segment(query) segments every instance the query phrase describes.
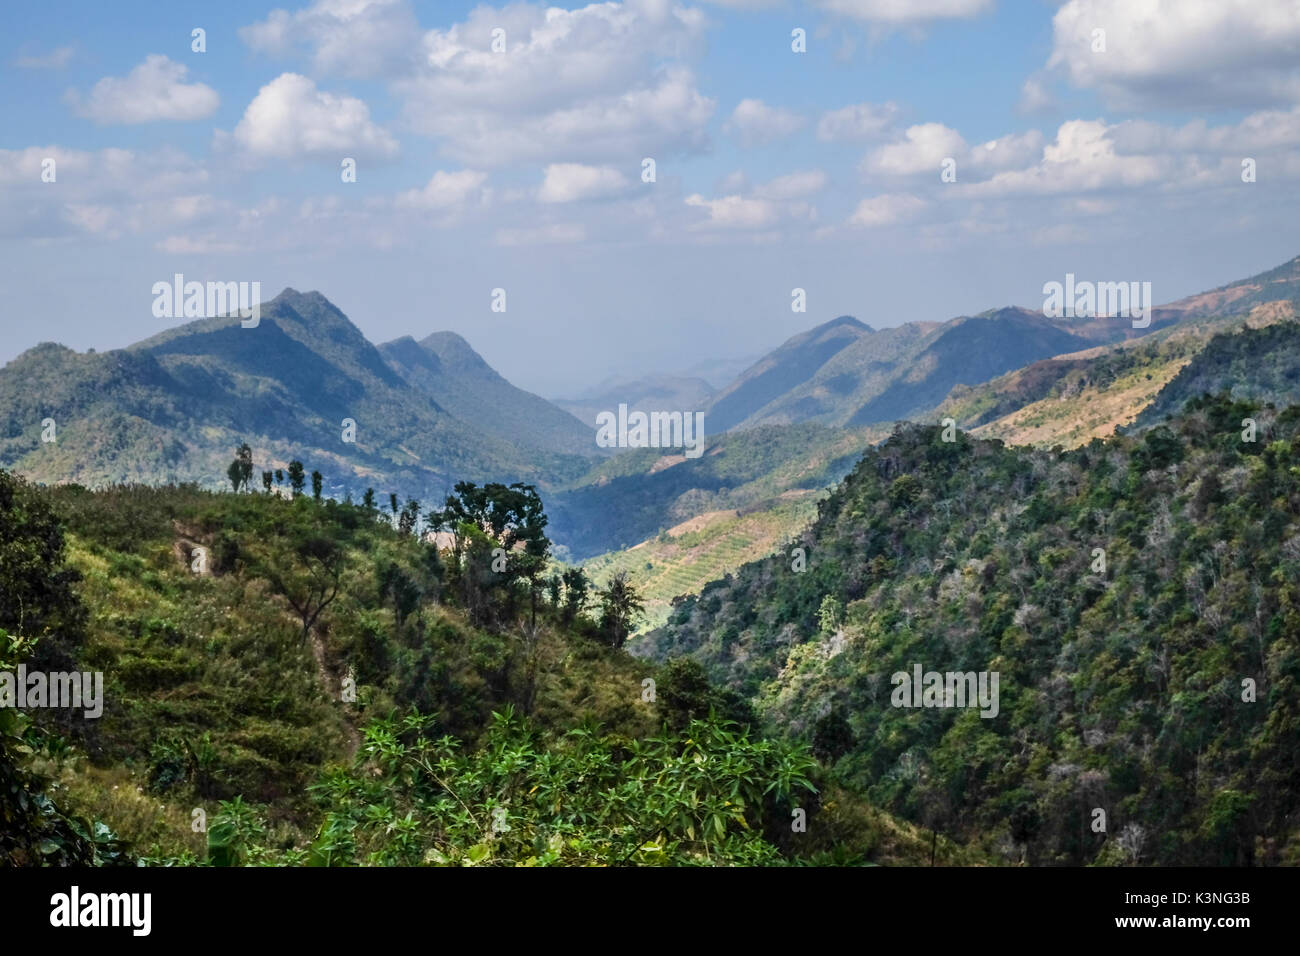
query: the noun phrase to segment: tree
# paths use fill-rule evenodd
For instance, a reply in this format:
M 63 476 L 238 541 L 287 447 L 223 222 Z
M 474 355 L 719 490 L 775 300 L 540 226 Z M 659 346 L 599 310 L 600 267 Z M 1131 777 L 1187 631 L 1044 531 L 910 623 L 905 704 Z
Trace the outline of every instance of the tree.
M 820 631 L 824 633 L 834 633 L 840 628 L 843 614 L 843 606 L 834 595 L 826 594 L 822 600 L 818 613 L 818 623 Z
M 293 496 L 296 498 L 302 493 L 305 483 L 305 473 L 303 464 L 300 461 L 294 460 L 290 462 L 288 470 L 288 476 Z
M 466 556 L 471 529 L 505 552 L 507 563 L 501 583 L 508 590 L 521 581 L 526 583 L 531 607 L 531 622 L 535 626 L 537 601 L 550 552 L 550 542 L 544 533 L 548 520 L 534 486 L 522 483 L 507 485 L 492 482 L 480 487 L 474 483 L 461 481 L 456 484 L 454 495 L 446 496 L 444 509 L 429 511 L 428 524 L 436 530 L 449 529 L 455 537 L 454 552 L 459 562 Z
M 0 469 L 0 626 L 17 637 L 40 638 L 31 666 L 35 669 L 67 670 L 73 663 L 71 654 L 81 639 L 87 615 L 74 587 L 81 577 L 78 571 L 65 567 L 65 541 L 62 525 L 45 492 Z
M 262 482 L 265 493 L 269 494 L 271 491 L 273 477 L 273 473 L 267 469 L 262 472 Z
M 280 568 L 278 561 L 270 560 L 263 563 L 263 569 L 274 590 L 286 599 L 302 623 L 304 642 L 308 639 L 310 632 L 322 613 L 338 597 L 346 556 L 341 546 L 330 538 L 307 533 L 291 543 L 289 550 L 295 560 L 287 570 Z
M 601 594 L 601 613 L 600 624 L 602 631 L 613 647 L 617 649 L 622 648 L 634 625 L 637 618 L 643 614 L 644 608 L 642 600 L 629 580 L 626 571 L 620 571 L 615 574 Z
M 252 452 L 250 446 L 244 442 L 236 451 L 236 456 L 227 470 L 227 475 L 232 484 L 233 491 L 238 493 L 241 487 L 247 489 L 250 485 L 253 473 Z
M 312 493 L 314 499 L 318 502 L 321 500 L 323 477 L 319 470 L 314 470 L 311 475 Z
M 817 721 L 814 727 L 812 742 L 812 751 L 815 756 L 829 764 L 851 751 L 856 744 L 856 739 L 851 727 L 842 709 L 837 705 L 832 705 L 831 709 Z
M 373 488 L 369 487 L 368 486 L 362 500 L 362 506 L 368 511 L 373 511 L 375 508 L 375 493 Z
M 283 469 L 277 468 L 274 473 L 275 477 L 276 484 L 279 485 L 283 484 L 285 475 Z
M 562 612 L 562 619 L 565 624 L 571 624 L 583 610 L 587 602 L 590 586 L 584 570 L 580 567 L 566 569 L 562 574 L 562 578 L 565 589 L 565 600 Z
M 401 534 L 408 535 L 415 533 L 418 525 L 420 513 L 420 502 L 415 499 L 408 499 L 399 516 L 398 529 Z

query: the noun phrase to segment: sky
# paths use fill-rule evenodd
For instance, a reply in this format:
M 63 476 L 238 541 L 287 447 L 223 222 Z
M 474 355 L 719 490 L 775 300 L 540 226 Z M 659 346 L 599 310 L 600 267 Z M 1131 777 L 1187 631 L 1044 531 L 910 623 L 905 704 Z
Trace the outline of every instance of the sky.
M 52 2 L 5 6 L 0 33 L 0 363 L 45 340 L 97 351 L 126 346 L 181 321 L 154 317 L 152 285 L 180 273 L 189 281 L 260 281 L 264 301 L 286 287 L 323 292 L 374 342 L 452 329 L 513 383 L 550 397 L 570 397 L 601 381 L 759 355 L 791 336 L 845 313 L 878 328 L 1014 305 L 1042 308 L 1045 282 L 1150 281 L 1155 302 L 1166 302 L 1263 271 L 1300 254 L 1300 0 L 739 0 L 565 4 L 322 0 L 285 8 L 239 0 L 207 4 Z

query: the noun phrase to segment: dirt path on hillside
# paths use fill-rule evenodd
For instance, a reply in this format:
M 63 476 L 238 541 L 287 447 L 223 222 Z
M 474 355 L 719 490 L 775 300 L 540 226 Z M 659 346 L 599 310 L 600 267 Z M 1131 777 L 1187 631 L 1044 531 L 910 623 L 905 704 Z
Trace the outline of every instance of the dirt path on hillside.
M 336 689 L 341 683 L 332 673 L 327 662 L 324 641 L 314 629 L 310 632 L 310 645 L 320 681 L 328 696 L 334 699 Z M 352 716 L 345 704 L 343 714 L 345 735 L 347 739 L 347 756 L 350 761 L 361 747 L 362 738 Z

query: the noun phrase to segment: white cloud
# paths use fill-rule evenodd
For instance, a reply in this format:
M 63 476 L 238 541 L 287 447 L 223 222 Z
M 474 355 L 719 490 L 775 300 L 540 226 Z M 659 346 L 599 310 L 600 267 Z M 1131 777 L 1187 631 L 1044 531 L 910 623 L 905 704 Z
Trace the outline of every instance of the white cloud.
M 863 168 L 866 172 L 905 176 L 934 173 L 937 177 L 942 162 L 947 158 L 956 158 L 965 155 L 969 149 L 963 137 L 956 131 L 938 123 L 927 123 L 910 127 L 905 131 L 905 139 L 876 148 L 864 159 Z
M 980 172 L 998 171 L 1020 167 L 1033 162 L 1043 154 L 1043 135 L 1037 130 L 1030 130 L 1022 134 L 1010 134 L 972 147 L 966 155 L 966 165 Z
M 856 19 L 893 24 L 906 24 L 941 19 L 970 18 L 992 8 L 993 0 L 814 0 L 816 5 L 831 12 Z
M 957 131 L 938 123 L 928 123 L 907 128 L 903 139 L 878 147 L 864 158 L 861 169 L 868 174 L 908 177 L 938 177 L 943 163 L 949 159 L 955 160 L 958 181 L 963 181 L 970 171 L 983 174 L 1023 166 L 1039 158 L 1043 145 L 1043 137 L 1036 129 L 1020 134 L 1011 134 L 972 147 Z
M 778 207 L 774 202 L 735 195 L 709 200 L 698 194 L 687 196 L 685 202 L 688 206 L 697 207 L 706 210 L 709 217 L 705 225 L 726 228 L 751 229 L 764 227 L 775 223 L 778 218 Z
M 897 105 L 891 102 L 886 104 L 859 103 L 824 113 L 817 123 L 816 134 L 818 139 L 825 142 L 858 141 L 872 138 L 879 135 L 894 122 L 899 112 Z
M 619 193 L 627 188 L 628 180 L 619 170 L 609 167 L 597 167 L 573 163 L 550 164 L 545 169 L 543 182 L 538 192 L 539 201 L 550 203 L 562 203 L 585 199 L 605 197 Z
M 849 221 L 851 225 L 865 227 L 875 227 L 891 225 L 914 218 L 928 204 L 923 200 L 909 194 L 883 194 L 860 201 Z
M 1245 150 L 1259 151 L 1300 146 L 1300 105 L 1287 110 L 1265 110 L 1248 115 L 1236 124 L 1211 127 L 1203 120 L 1196 120 L 1178 128 L 1141 120 L 1127 121 L 1111 128 L 1117 151 L 1124 153 L 1163 151 L 1204 151 L 1242 155 Z
M 412 38 L 419 34 L 418 22 L 408 0 L 318 0 L 311 5 L 293 13 L 281 9 L 273 10 L 265 20 L 239 29 L 239 36 L 251 50 L 274 56 L 283 56 L 302 51 L 308 52 L 315 71 L 357 76 L 394 75 L 409 69 L 414 61 Z
M 66 96 L 76 113 L 101 125 L 148 123 L 158 121 L 190 121 L 206 118 L 216 111 L 220 100 L 216 91 L 203 83 L 184 83 L 188 68 L 160 54 L 151 54 L 125 77 L 106 77 L 97 82 L 85 99 L 73 89 Z
M 1031 114 L 1049 111 L 1056 106 L 1056 102 L 1043 77 L 1039 76 L 1031 76 L 1025 80 L 1022 86 L 1020 98 L 1017 104 L 1017 110 L 1022 113 Z
M 310 78 L 286 72 L 261 88 L 233 132 L 233 142 L 248 156 L 254 158 L 320 157 L 338 161 L 345 157 L 389 157 L 398 151 L 397 140 L 371 121 L 368 107 L 360 99 L 321 91 Z
M 518 2 L 501 9 L 479 6 L 469 12 L 464 22 L 424 34 L 419 68 L 393 85 L 404 101 L 406 118 L 418 131 L 441 138 L 444 154 L 474 165 L 503 165 L 525 161 L 593 162 L 687 153 L 700 152 L 708 146 L 706 128 L 716 104 L 699 93 L 687 61 L 702 53 L 705 19 L 701 11 L 656 0 L 598 3 L 572 10 Z M 504 29 L 507 53 L 492 52 L 492 33 Z
M 15 67 L 23 69 L 61 69 L 67 66 L 74 54 L 74 46 L 66 45 L 57 48 L 45 55 L 19 55 L 12 61 Z
M 483 187 L 488 178 L 485 172 L 473 170 L 449 172 L 439 170 L 422 189 L 408 191 L 397 196 L 397 205 L 412 208 L 434 210 L 448 210 L 466 205 L 472 200 L 482 201 L 486 199 Z
M 1053 18 L 1053 50 L 1047 67 L 1061 71 L 1075 86 L 1098 89 L 1116 108 L 1133 109 L 1164 106 L 1206 107 L 1279 104 L 1300 99 L 1300 4 L 1290 0 L 1068 0 Z M 1093 30 L 1105 30 L 1105 52 L 1093 52 Z
M 755 188 L 754 195 L 759 199 L 787 200 L 803 198 L 818 192 L 825 188 L 827 181 L 826 173 L 819 168 L 791 173 L 774 179 Z
M 1174 181 L 1177 165 L 1173 158 L 1150 155 L 1122 155 L 1116 150 L 1111 127 L 1100 121 L 1072 120 L 1061 125 L 1055 141 L 1044 148 L 1041 161 L 1027 168 L 1000 172 L 987 181 L 960 187 L 964 194 L 981 196 L 1042 195 L 1155 185 Z
M 735 137 L 744 148 L 766 144 L 793 134 L 805 125 L 804 118 L 789 110 L 769 106 L 759 99 L 745 99 L 740 102 L 724 125 L 724 132 Z

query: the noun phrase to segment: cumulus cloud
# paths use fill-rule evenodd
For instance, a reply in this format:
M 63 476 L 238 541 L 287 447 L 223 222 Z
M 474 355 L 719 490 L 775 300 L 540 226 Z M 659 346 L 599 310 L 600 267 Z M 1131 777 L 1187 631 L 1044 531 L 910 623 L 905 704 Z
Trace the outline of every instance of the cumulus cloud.
M 901 140 L 875 148 L 863 161 L 864 172 L 901 176 L 936 173 L 945 158 L 955 158 L 969 151 L 966 142 L 959 132 L 939 123 L 927 123 L 909 127 Z
M 1020 134 L 1012 134 L 972 146 L 957 131 L 938 123 L 929 123 L 910 127 L 902 139 L 882 146 L 868 153 L 862 164 L 863 173 L 902 177 L 911 176 L 937 176 L 942 164 L 949 159 L 955 160 L 959 180 L 969 172 L 981 174 L 1023 166 L 1040 156 L 1044 139 L 1036 129 Z
M 403 192 L 397 198 L 397 205 L 416 209 L 433 210 L 450 210 L 464 206 L 474 200 L 485 201 L 487 196 L 483 188 L 488 178 L 486 172 L 471 170 L 449 172 L 439 170 L 422 189 Z
M 878 227 L 896 224 L 913 218 L 928 205 L 924 200 L 909 194 L 884 194 L 861 200 L 849 220 L 850 225 L 862 227 Z
M 759 99 L 744 99 L 736 107 L 724 126 L 724 131 L 735 138 L 744 148 L 766 144 L 793 134 L 805 125 L 805 119 L 792 111 L 769 106 Z
M 600 167 L 571 163 L 548 165 L 545 170 L 543 182 L 538 192 L 539 201 L 550 203 L 563 203 L 586 199 L 606 197 L 620 193 L 627 188 L 628 179 L 622 172 L 611 167 Z
M 498 9 L 482 6 L 471 9 L 464 22 L 423 35 L 419 67 L 394 84 L 409 123 L 418 130 L 441 139 L 444 154 L 475 165 L 504 165 L 522 161 L 597 162 L 627 157 L 630 152 L 653 156 L 699 152 L 708 146 L 706 128 L 716 105 L 698 91 L 688 61 L 702 53 L 705 21 L 700 10 L 655 0 L 629 0 L 588 5 L 572 11 L 523 2 Z M 504 30 L 505 52 L 493 52 L 493 30 Z
M 390 157 L 398 151 L 397 140 L 372 121 L 368 107 L 361 99 L 321 91 L 310 78 L 286 72 L 261 88 L 233 132 L 232 139 L 245 155 L 254 158 L 279 158 L 318 157 L 337 161 L 343 157 Z
M 963 189 L 965 193 L 982 196 L 1004 196 L 1022 194 L 1042 195 L 1090 191 L 1111 188 L 1127 188 L 1170 183 L 1175 177 L 1176 162 L 1171 158 L 1151 155 L 1123 155 L 1117 151 L 1111 128 L 1101 121 L 1074 120 L 1061 125 L 1054 142 L 1045 147 L 1040 161 L 1026 168 L 1000 172 L 983 182 L 966 185 Z
M 1294 0 L 1180 0 L 1176 4 L 1154 0 L 1068 0 L 1053 17 L 1053 48 L 1047 68 L 1060 71 L 1074 86 L 1098 89 L 1113 107 L 1125 109 L 1172 106 L 1206 108 L 1229 106 L 1266 106 L 1292 102 L 1300 97 L 1300 10 Z M 1105 52 L 1093 52 L 1093 30 L 1104 30 Z
M 778 206 L 771 201 L 734 195 L 710 200 L 696 193 L 685 198 L 686 205 L 703 209 L 709 214 L 705 225 L 726 228 L 752 229 L 773 225 L 778 220 Z
M 876 104 L 864 102 L 824 113 L 819 120 L 816 129 L 817 138 L 824 142 L 857 141 L 874 138 L 891 126 L 900 111 L 895 103 Z
M 76 113 L 101 125 L 139 124 L 160 121 L 190 121 L 206 118 L 216 111 L 220 101 L 217 91 L 202 83 L 186 83 L 187 67 L 159 54 L 151 54 L 125 77 L 106 77 L 97 82 L 85 98 L 75 90 L 68 91 L 67 98 Z
M 314 70 L 354 76 L 395 75 L 408 70 L 414 63 L 412 38 L 419 34 L 418 22 L 408 0 L 318 0 L 311 5 L 293 13 L 282 9 L 273 10 L 266 19 L 240 29 L 238 35 L 251 50 L 273 56 L 283 56 L 302 53 L 309 56 Z

